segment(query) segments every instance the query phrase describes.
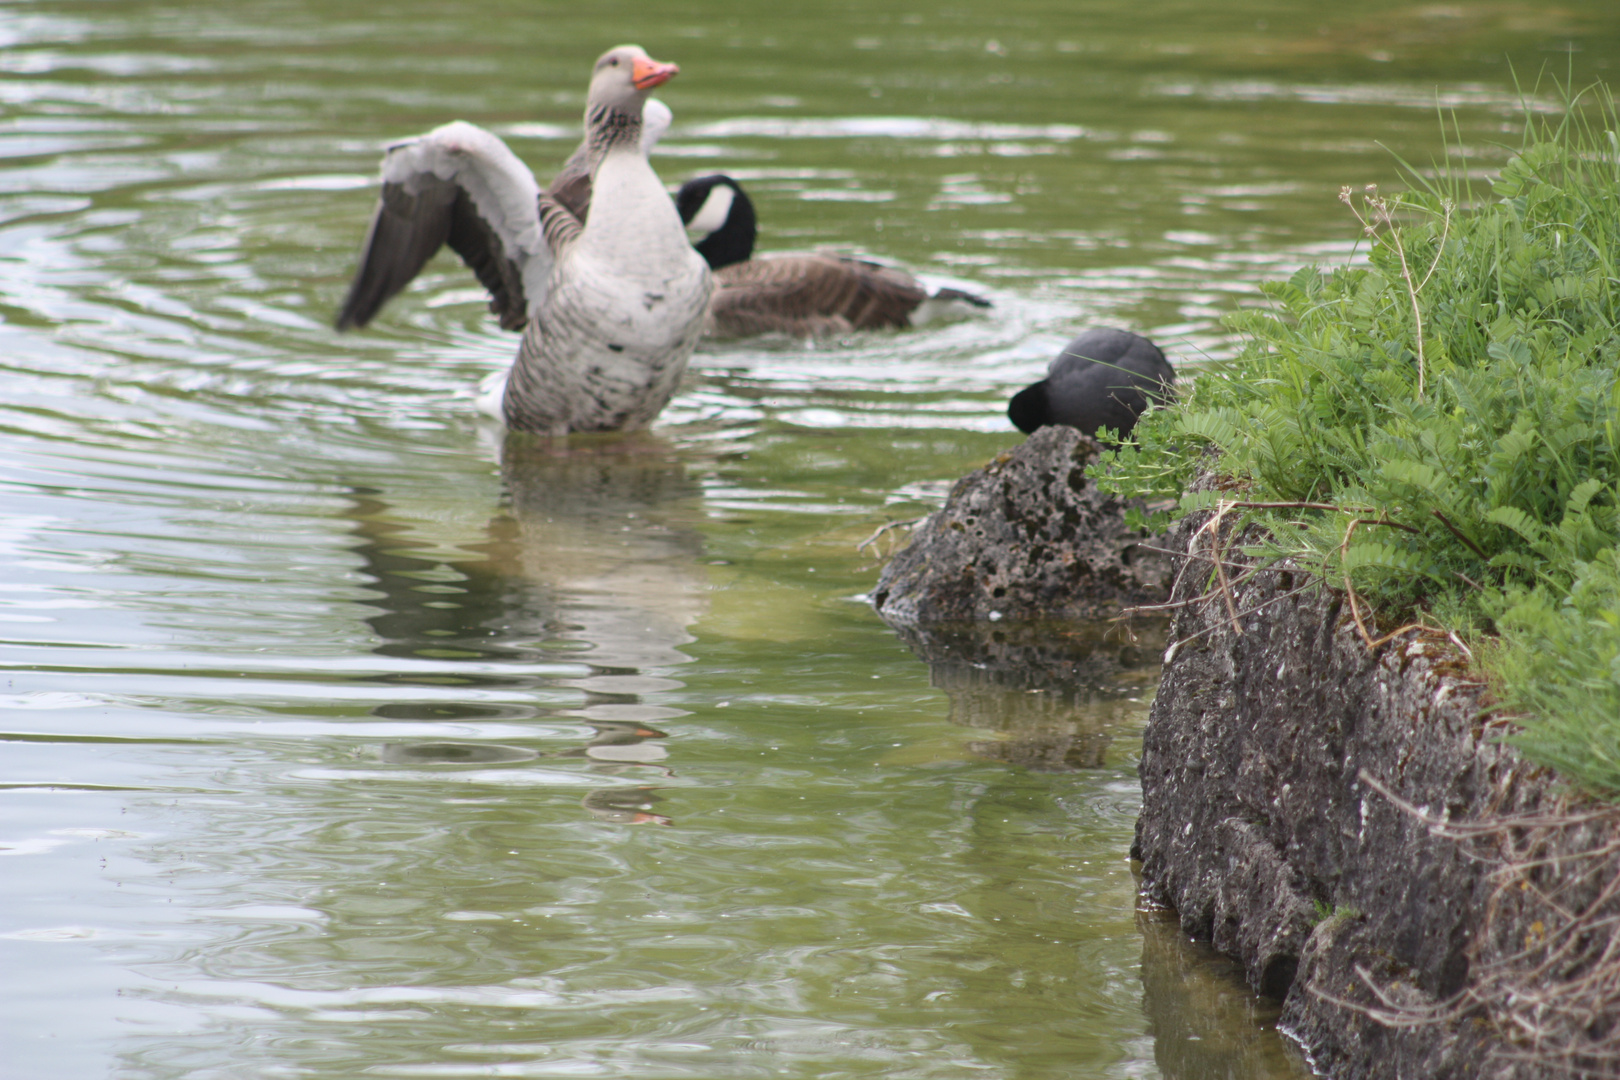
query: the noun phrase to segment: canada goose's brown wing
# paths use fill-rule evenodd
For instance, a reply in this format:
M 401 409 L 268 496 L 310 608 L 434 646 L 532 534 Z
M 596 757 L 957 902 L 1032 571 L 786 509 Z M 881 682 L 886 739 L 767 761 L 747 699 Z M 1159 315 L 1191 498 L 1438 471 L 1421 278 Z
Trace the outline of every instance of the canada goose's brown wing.
M 827 254 L 773 254 L 724 267 L 715 273 L 719 285 L 710 309 L 713 332 L 722 336 L 742 336 L 773 331 L 803 336 L 820 336 L 855 329 L 899 328 L 909 325 L 909 315 L 926 297 L 926 291 L 906 273 L 863 260 Z

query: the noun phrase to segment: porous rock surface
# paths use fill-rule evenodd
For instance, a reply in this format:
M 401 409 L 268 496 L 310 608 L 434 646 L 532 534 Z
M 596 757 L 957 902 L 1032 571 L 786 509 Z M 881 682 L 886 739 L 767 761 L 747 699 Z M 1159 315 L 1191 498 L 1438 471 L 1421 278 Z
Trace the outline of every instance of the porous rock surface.
M 1246 559 L 1203 515 L 1179 522 L 1167 544 L 1190 553 L 1178 569 L 1169 646 L 1139 765 L 1145 800 L 1133 853 L 1141 860 L 1145 899 L 1174 908 L 1184 931 L 1240 961 L 1254 990 L 1284 998 L 1282 1028 L 1301 1042 L 1316 1068 L 1328 1076 L 1435 1080 L 1615 1076 L 1620 1063 L 1569 1053 L 1570 1045 L 1616 1049 L 1613 1010 L 1589 1026 L 1542 1040 L 1525 1026 L 1522 1003 L 1594 969 L 1589 960 L 1608 946 L 1588 935 L 1564 963 L 1547 959 L 1569 911 L 1605 916 L 1617 881 L 1613 814 L 1570 828 L 1513 828 L 1458 838 L 1470 825 L 1569 810 L 1555 779 L 1490 736 L 1481 719 L 1485 690 L 1447 639 L 1408 632 L 1369 650 L 1351 620 L 1344 596 L 1283 563 L 1242 580 Z M 1219 554 L 1233 583 L 1223 596 L 1211 570 Z M 1556 1027 L 1557 1015 L 1543 1007 L 1534 1022 Z
M 995 620 L 1080 619 L 1112 616 L 1126 606 L 1161 601 L 1169 586 L 1169 556 L 1151 549 L 1148 534 L 1125 528 L 1123 503 L 1099 492 L 1084 472 L 1100 453 L 1098 445 L 1072 428 L 1053 426 L 1038 429 L 1025 443 L 958 481 L 944 505 L 915 528 L 910 543 L 887 563 L 871 599 L 883 620 L 902 627 Z

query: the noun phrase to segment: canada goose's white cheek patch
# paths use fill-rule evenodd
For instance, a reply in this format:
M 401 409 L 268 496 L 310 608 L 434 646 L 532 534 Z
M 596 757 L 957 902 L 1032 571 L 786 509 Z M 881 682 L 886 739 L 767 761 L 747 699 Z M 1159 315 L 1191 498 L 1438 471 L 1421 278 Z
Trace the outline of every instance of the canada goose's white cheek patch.
M 695 242 L 699 242 L 722 227 L 728 218 L 735 196 L 735 190 L 725 184 L 717 184 L 711 190 L 700 209 L 686 226 L 689 236 L 693 237 Z

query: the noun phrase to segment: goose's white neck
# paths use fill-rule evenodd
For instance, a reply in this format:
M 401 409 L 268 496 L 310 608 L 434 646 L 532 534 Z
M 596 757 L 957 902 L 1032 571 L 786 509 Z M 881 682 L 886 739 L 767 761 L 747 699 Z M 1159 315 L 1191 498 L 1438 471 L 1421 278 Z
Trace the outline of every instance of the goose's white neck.
M 580 239 L 581 246 L 589 250 L 637 248 L 654 257 L 665 249 L 689 246 L 679 216 L 669 195 L 639 148 L 633 145 L 611 149 L 601 162 L 593 179 L 592 209 Z

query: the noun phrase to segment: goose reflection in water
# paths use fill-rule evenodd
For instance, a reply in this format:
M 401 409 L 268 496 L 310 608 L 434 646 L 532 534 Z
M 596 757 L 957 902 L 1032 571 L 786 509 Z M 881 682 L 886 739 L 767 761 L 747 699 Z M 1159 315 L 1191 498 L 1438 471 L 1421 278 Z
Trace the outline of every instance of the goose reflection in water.
M 629 722 L 606 722 L 592 724 L 598 734 L 584 746 L 559 752 L 557 756 L 581 756 L 600 762 L 647 764 L 659 762 L 668 757 L 668 751 L 663 746 L 645 743 L 649 739 L 668 738 L 668 733 Z
M 680 688 L 671 670 L 691 660 L 679 647 L 695 640 L 688 629 L 706 610 L 705 583 L 700 565 L 701 535 L 679 518 L 682 506 L 696 512 L 698 490 L 670 446 L 651 436 L 614 439 L 574 439 L 564 446 L 513 434 L 503 448 L 503 473 L 512 508 L 503 533 L 509 542 L 492 546 L 491 556 L 514 577 L 552 583 L 562 601 L 556 637 L 580 644 L 569 657 L 590 664 L 592 674 L 563 682 L 586 693 L 584 707 L 573 711 L 591 724 L 597 734 L 584 745 L 559 756 L 580 756 L 617 773 L 649 766 L 670 777 L 665 747 L 648 741 L 668 736 L 643 721 L 683 716 L 685 711 L 647 702 L 645 696 Z
M 415 765 L 451 764 L 455 765 L 503 763 L 536 760 L 540 755 L 539 751 L 513 746 L 491 743 L 449 742 L 425 742 L 421 743 L 384 743 L 380 755 L 385 763 Z
M 664 815 L 651 812 L 651 808 L 664 799 L 655 794 L 655 788 L 645 786 L 600 788 L 586 795 L 580 804 L 594 817 L 603 821 L 620 824 L 647 824 L 672 825 L 672 819 Z
M 589 694 L 612 695 L 613 702 L 682 685 L 668 679 L 666 669 L 691 662 L 679 647 L 695 640 L 687 630 L 706 610 L 705 580 L 700 562 L 702 535 L 682 518 L 699 514 L 699 488 L 672 447 L 653 436 L 574 438 L 562 447 L 520 435 L 509 435 L 502 451 L 502 470 L 511 513 L 491 523 L 490 563 L 502 577 L 541 585 L 554 599 L 547 637 L 579 644 L 568 657 L 592 666 L 594 676 L 571 683 Z
M 427 665 L 423 674 L 389 677 L 390 683 L 444 685 L 446 678 L 511 699 L 510 691 L 532 688 L 540 701 L 556 702 L 559 690 L 584 694 L 579 704 L 493 706 L 469 701 L 463 711 L 436 695 L 391 702 L 377 711 L 390 719 L 458 723 L 498 722 L 507 741 L 514 720 L 577 718 L 593 731 L 583 746 L 534 748 L 476 741 L 390 742 L 381 749 L 383 762 L 399 765 L 466 765 L 583 758 L 598 772 L 626 773 L 650 768 L 667 777 L 665 732 L 648 724 L 687 715 L 658 701 L 659 695 L 684 685 L 672 676 L 691 659 L 681 648 L 695 639 L 688 629 L 707 609 L 701 535 L 689 522 L 700 512 L 700 490 L 671 446 L 652 436 L 571 439 L 562 444 L 513 434 L 501 449 L 506 505 L 478 534 L 414 545 L 399 520 L 408 515 L 366 492 L 357 521 L 361 551 L 380 597 L 365 602 L 383 610 L 368 620 L 379 636 L 378 653 Z M 449 563 L 425 554 L 448 547 L 481 551 L 484 557 Z M 558 662 L 575 667 L 575 672 L 557 673 Z M 475 664 L 458 670 L 462 658 Z
M 467 765 L 533 761 L 543 756 L 560 757 L 582 757 L 605 763 L 650 764 L 665 760 L 669 755 L 665 747 L 646 743 L 646 739 L 667 739 L 668 733 L 637 724 L 624 722 L 592 723 L 597 734 L 583 746 L 553 752 L 544 756 L 542 751 L 497 743 L 454 742 L 383 743 L 379 756 L 385 763 L 411 765 Z

